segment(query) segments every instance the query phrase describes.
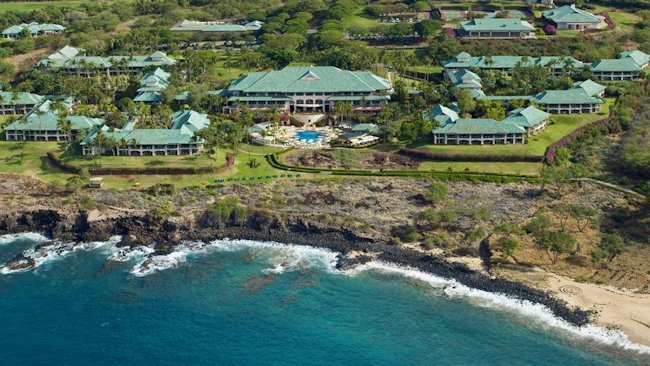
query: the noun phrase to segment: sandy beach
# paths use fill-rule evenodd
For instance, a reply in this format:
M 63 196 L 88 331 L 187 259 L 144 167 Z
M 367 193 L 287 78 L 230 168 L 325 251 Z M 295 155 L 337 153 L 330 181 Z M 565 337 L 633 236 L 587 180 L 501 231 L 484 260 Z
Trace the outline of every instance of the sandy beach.
M 577 282 L 565 277 L 550 273 L 546 273 L 548 277 L 548 290 L 554 292 L 558 298 L 565 300 L 570 304 L 583 308 L 597 311 L 596 324 L 600 326 L 619 329 L 626 333 L 632 342 L 650 346 L 650 294 L 637 294 L 629 290 L 623 290 L 613 287 Z

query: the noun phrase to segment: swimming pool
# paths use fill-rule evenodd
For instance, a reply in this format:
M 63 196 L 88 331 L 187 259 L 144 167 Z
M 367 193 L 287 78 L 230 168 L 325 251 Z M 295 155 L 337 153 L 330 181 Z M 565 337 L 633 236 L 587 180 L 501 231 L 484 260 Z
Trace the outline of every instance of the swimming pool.
M 296 132 L 296 136 L 298 140 L 305 142 L 314 142 L 316 141 L 323 136 L 323 133 L 318 131 L 310 130 L 300 130 Z

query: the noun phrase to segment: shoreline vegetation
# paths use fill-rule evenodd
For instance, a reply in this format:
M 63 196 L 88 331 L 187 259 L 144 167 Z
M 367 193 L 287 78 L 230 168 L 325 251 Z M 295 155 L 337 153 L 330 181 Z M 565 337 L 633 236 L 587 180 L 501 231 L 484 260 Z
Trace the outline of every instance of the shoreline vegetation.
M 0 212 L 0 234 L 35 232 L 63 241 L 105 241 L 117 234 L 124 238 L 117 246 L 130 247 L 155 244 L 153 256 L 170 254 L 181 241 L 209 241 L 222 238 L 270 241 L 327 248 L 340 253 L 339 268 L 349 268 L 375 260 L 412 268 L 441 277 L 453 279 L 469 287 L 542 304 L 558 317 L 578 327 L 589 323 L 621 329 L 636 343 L 650 345 L 650 340 L 642 326 L 649 321 L 647 312 L 630 313 L 631 305 L 642 305 L 648 301 L 647 283 L 637 281 L 623 287 L 642 286 L 634 292 L 623 290 L 614 291 L 595 284 L 584 284 L 546 271 L 572 272 L 571 261 L 584 260 L 584 255 L 563 255 L 556 265 L 535 265 L 535 258 L 543 258 L 544 253 L 527 245 L 515 254 L 516 261 L 504 259 L 497 228 L 511 222 L 515 216 L 526 222 L 548 203 L 534 194 L 537 186 L 527 183 L 502 185 L 487 183 L 456 183 L 449 187 L 449 198 L 476 207 L 492 204 L 493 217 L 484 219 L 485 234 L 468 244 L 458 244 L 460 233 L 473 231 L 468 220 L 481 214 L 476 212 L 463 212 L 468 206 L 456 207 L 457 217 L 446 225 L 447 236 L 440 245 L 429 247 L 427 238 L 409 240 L 404 236 L 417 211 L 424 211 L 431 203 L 424 200 L 429 180 L 404 178 L 349 178 L 311 186 L 305 180 L 261 185 L 224 184 L 207 191 L 181 190 L 172 194 L 161 192 L 112 192 L 102 190 L 69 196 L 43 195 L 37 182 L 23 179 L 17 182 L 5 176 L 3 185 L 18 184 L 23 191 L 2 197 L 3 208 Z M 614 207 L 631 204 L 622 193 L 610 191 L 594 186 L 587 189 L 578 185 L 576 195 L 569 198 L 596 203 L 595 209 L 602 215 Z M 19 253 L 4 266 L 10 269 L 28 269 L 35 264 Z M 591 229 L 587 229 L 583 238 L 579 237 L 581 245 L 593 239 Z M 390 216 L 378 215 L 387 204 L 394 211 Z M 346 208 L 350 205 L 357 207 L 354 219 Z M 597 298 L 609 290 L 608 302 Z M 432 206 L 451 204 L 444 199 Z M 621 255 L 621 260 L 633 260 L 630 255 Z M 642 247 L 634 256 L 645 254 Z M 351 192 L 359 199 L 350 199 Z

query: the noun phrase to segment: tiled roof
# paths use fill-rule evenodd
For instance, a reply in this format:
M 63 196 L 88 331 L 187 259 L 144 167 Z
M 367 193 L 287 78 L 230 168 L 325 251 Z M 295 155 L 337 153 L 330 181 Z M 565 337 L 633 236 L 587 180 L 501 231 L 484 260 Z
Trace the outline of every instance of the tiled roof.
M 549 10 L 542 13 L 544 17 L 556 23 L 600 23 L 601 19 L 597 16 L 577 8 L 573 5 L 566 5 L 561 7 L 560 7 Z
M 496 18 L 476 18 L 469 20 L 460 22 L 462 28 L 466 31 L 534 31 L 534 27 L 526 21 L 518 20 L 520 19 Z
M 433 129 L 433 134 L 525 134 L 525 129 L 514 124 L 503 121 L 499 122 L 493 119 L 459 119 L 454 122 L 450 122 L 440 127 Z
M 275 92 L 280 93 L 296 93 L 300 92 L 309 93 L 361 92 L 371 92 L 386 91 L 391 88 L 390 82 L 369 72 L 359 71 L 348 71 L 329 66 L 311 66 L 307 67 L 286 67 L 280 70 L 267 72 L 253 72 L 242 78 L 232 82 L 228 88 L 228 92 L 257 93 Z

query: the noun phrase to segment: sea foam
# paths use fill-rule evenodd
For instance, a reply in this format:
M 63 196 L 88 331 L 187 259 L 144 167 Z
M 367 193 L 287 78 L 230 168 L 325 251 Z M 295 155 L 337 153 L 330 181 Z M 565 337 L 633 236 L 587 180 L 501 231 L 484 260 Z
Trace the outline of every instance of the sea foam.
M 597 342 L 601 344 L 618 347 L 643 354 L 650 354 L 650 347 L 631 342 L 623 331 L 600 327 L 590 324 L 578 327 L 554 315 L 548 307 L 525 300 L 514 299 L 504 294 L 488 292 L 468 287 L 452 279 L 447 279 L 426 273 L 412 268 L 379 261 L 372 261 L 345 272 L 348 275 L 354 276 L 366 271 L 373 271 L 378 273 L 395 274 L 425 282 L 435 288 L 440 289 L 443 295 L 450 298 L 464 299 L 474 305 L 486 308 L 509 311 L 528 320 L 532 320 L 537 325 L 547 330 L 561 330 L 566 335 L 577 336 L 581 338 Z
M 27 233 L 11 234 L 0 235 L 0 245 L 4 245 L 9 244 L 15 241 L 22 240 L 28 240 L 39 243 L 50 241 L 50 239 L 40 234 L 32 232 Z

